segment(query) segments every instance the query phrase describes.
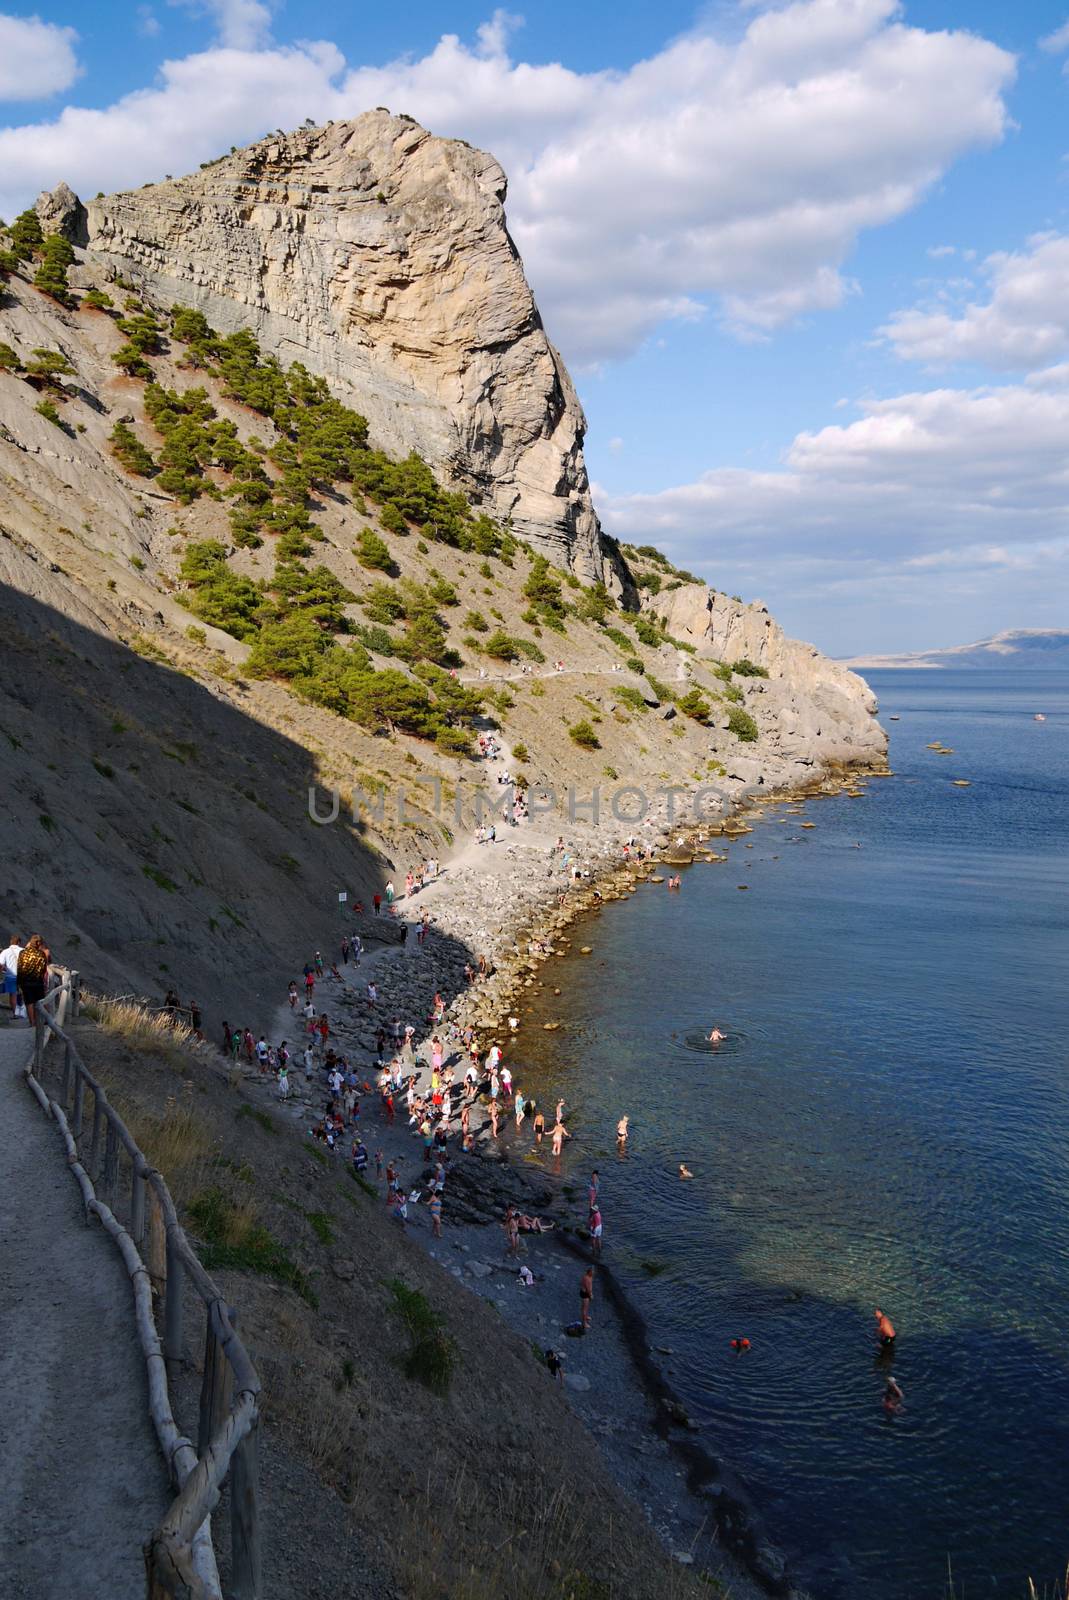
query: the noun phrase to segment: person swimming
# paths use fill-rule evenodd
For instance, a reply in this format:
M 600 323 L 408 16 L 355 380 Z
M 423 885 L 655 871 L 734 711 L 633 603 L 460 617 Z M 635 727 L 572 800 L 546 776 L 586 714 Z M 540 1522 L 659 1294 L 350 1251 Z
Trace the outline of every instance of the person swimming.
M 735 1337 L 730 1342 L 730 1346 L 737 1355 L 749 1351 L 751 1347 L 751 1343 L 749 1339 L 744 1337 Z
M 887 1376 L 885 1383 L 884 1393 L 882 1399 L 883 1408 L 889 1416 L 897 1413 L 903 1408 L 904 1396 L 903 1391 L 892 1376 Z
M 678 1169 L 680 1178 L 685 1180 L 693 1178 L 693 1173 L 681 1162 Z
M 725 1036 L 719 1028 L 714 1026 L 708 1036 L 708 1042 L 716 1044 L 724 1041 Z

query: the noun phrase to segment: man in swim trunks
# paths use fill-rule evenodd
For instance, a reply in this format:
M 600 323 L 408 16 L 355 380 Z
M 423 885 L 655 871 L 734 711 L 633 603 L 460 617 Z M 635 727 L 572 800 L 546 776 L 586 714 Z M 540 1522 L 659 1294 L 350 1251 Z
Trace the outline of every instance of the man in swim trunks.
M 581 1306 L 581 1320 L 584 1331 L 588 1330 L 590 1326 L 590 1313 L 593 1291 L 594 1267 L 591 1263 L 586 1269 L 581 1279 L 579 1291 Z
M 889 1350 L 893 1349 L 897 1331 L 889 1318 L 878 1306 L 874 1311 L 876 1323 L 876 1332 L 879 1343 L 883 1350 Z

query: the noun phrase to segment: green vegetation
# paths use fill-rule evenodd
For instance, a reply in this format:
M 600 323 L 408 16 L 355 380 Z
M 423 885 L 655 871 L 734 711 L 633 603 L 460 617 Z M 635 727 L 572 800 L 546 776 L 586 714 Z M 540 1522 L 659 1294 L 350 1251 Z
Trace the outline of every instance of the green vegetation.
M 485 633 L 489 631 L 489 625 L 482 613 L 476 610 L 472 610 L 467 613 L 465 620 L 465 626 L 477 633 Z
M 354 553 L 360 565 L 366 569 L 387 572 L 395 571 L 394 564 L 388 546 L 373 530 L 366 528 L 360 532 Z
M 592 750 L 600 748 L 600 742 L 594 729 L 589 722 L 584 720 L 572 725 L 568 730 L 571 740 L 582 748 Z
M 541 621 L 557 631 L 564 631 L 564 621 L 567 611 L 563 598 L 560 580 L 554 573 L 545 557 L 539 554 L 534 556 L 531 567 L 522 589 L 523 595 L 531 601 L 532 605 L 524 615 L 524 621 Z
M 20 261 L 30 261 L 43 244 L 44 238 L 40 222 L 35 209 L 29 208 L 16 217 L 9 230 L 12 254 Z
M 642 693 L 637 687 L 630 685 L 620 685 L 612 687 L 615 698 L 640 713 L 646 712 L 648 708 Z
M 728 714 L 728 728 L 743 742 L 754 742 L 758 737 L 758 730 L 757 725 L 753 717 L 743 709 L 737 706 L 732 706 Z
M 576 608 L 577 614 L 582 619 L 603 625 L 607 616 L 615 607 L 615 603 L 604 584 L 600 581 L 585 591 Z
M 250 1271 L 273 1279 L 291 1288 L 313 1308 L 319 1304 L 306 1276 L 291 1260 L 284 1249 L 256 1219 L 248 1207 L 235 1205 L 218 1187 L 203 1191 L 192 1200 L 188 1209 L 190 1223 L 200 1239 L 199 1256 L 208 1271 L 225 1269 Z
M 513 752 L 514 758 L 518 761 L 525 762 L 530 759 L 528 748 L 522 741 L 517 741 L 513 747 Z
M 149 380 L 153 378 L 153 369 L 135 345 L 128 342 L 112 355 L 112 360 L 127 376 Z
M 110 296 L 98 288 L 94 287 L 89 290 L 83 295 L 81 303 L 82 308 L 106 311 L 114 307 L 114 303 Z
M 64 356 L 59 352 L 38 346 L 32 353 L 34 358 L 25 368 L 27 378 L 35 387 L 50 389 L 57 393 L 64 393 L 64 387 L 59 380 L 64 376 L 73 376 L 75 370 Z
M 131 429 L 122 422 L 117 422 L 109 437 L 112 452 L 123 467 L 132 474 L 144 477 L 150 476 L 155 471 L 155 462 L 151 453 L 138 439 Z
M 744 657 L 731 664 L 731 671 L 738 676 L 756 678 L 768 678 L 769 674 L 766 668 L 756 664 Z
M 22 363 L 16 352 L 10 345 L 0 342 L 0 370 L 17 372 L 22 370 Z
M 711 707 L 709 702 L 697 687 L 693 687 L 684 694 L 678 697 L 676 701 L 677 708 L 687 716 L 704 725 L 708 725 L 710 719 Z
M 444 1396 L 449 1390 L 457 1362 L 457 1345 L 445 1330 L 441 1316 L 434 1310 L 421 1292 L 411 1288 L 397 1277 L 387 1284 L 393 1301 L 393 1309 L 408 1334 L 409 1348 L 403 1364 L 406 1376 L 421 1383 L 433 1392 Z
M 33 280 L 34 287 L 67 308 L 73 308 L 75 301 L 67 280 L 67 269 L 75 260 L 73 248 L 64 236 L 51 233 L 40 246 L 40 263 Z
M 169 893 L 176 893 L 178 885 L 159 869 L 146 863 L 142 868 L 143 874 L 152 881 L 161 889 Z
M 501 629 L 497 629 L 485 640 L 482 646 L 484 653 L 494 659 L 506 662 L 513 662 L 519 659 L 521 653 L 519 643 Z
M 65 425 L 61 416 L 53 401 L 49 399 L 44 399 L 35 407 L 35 411 L 48 421 L 62 430 L 65 430 Z

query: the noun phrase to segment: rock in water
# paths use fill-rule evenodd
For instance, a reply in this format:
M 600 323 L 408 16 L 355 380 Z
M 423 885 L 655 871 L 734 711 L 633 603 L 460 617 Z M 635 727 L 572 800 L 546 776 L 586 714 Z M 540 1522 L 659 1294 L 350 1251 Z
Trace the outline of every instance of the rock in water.
M 161 300 L 197 307 L 223 334 L 251 327 L 265 350 L 327 378 L 341 399 L 368 418 L 372 442 L 395 456 L 415 449 L 442 476 L 483 499 L 487 510 L 554 561 L 588 581 L 615 576 L 603 551 L 582 451 L 586 422 L 568 374 L 546 334 L 504 219 L 505 175 L 494 158 L 462 142 L 433 136 L 411 119 L 376 110 L 346 122 L 270 136 L 191 175 L 93 201 L 88 208 L 89 255 L 137 282 Z

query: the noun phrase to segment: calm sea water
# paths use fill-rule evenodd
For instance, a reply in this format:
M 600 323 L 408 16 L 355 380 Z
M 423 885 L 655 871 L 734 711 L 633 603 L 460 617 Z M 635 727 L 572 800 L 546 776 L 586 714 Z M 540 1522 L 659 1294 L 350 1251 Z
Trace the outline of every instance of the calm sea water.
M 821 1596 L 929 1600 L 948 1591 L 948 1567 L 959 1596 L 1020 1597 L 1030 1574 L 1041 1589 L 1065 1573 L 1069 1546 L 1069 686 L 1056 673 L 873 673 L 897 777 L 869 783 L 865 798 L 809 802 L 813 831 L 773 816 L 730 850 L 730 864 L 688 869 L 679 895 L 648 885 L 585 929 L 595 954 L 550 964 L 563 996 L 540 998 L 535 1019 L 561 1017 L 567 1031 L 521 1033 L 519 1085 L 544 1102 L 564 1091 L 572 1134 L 563 1180 L 601 1166 L 607 1251 L 629 1281 L 682 1394 L 714 1450 L 738 1469 L 800 1580 Z M 875 1368 L 872 1307 L 881 1304 L 900 1330 L 894 1371 L 906 1395 L 905 1411 L 889 1421 L 881 1407 L 883 1375 Z M 714 1021 L 731 1037 L 717 1056 L 691 1047 Z M 614 1124 L 627 1111 L 633 1134 L 625 1159 L 615 1156 Z M 753 1341 L 748 1356 L 731 1355 L 733 1335 Z M 925 749 L 936 738 L 955 749 L 952 758 Z

